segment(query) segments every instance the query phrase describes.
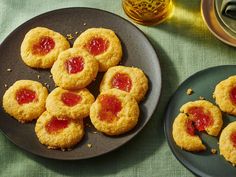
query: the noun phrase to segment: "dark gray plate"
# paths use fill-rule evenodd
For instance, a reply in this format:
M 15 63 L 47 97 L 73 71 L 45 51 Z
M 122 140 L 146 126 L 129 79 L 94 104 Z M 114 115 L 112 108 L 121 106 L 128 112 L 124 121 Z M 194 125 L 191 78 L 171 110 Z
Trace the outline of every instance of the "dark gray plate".
M 214 99 L 212 98 L 212 94 L 217 83 L 227 78 L 231 75 L 236 75 L 236 65 L 225 65 L 223 66 L 218 66 L 206 69 L 196 73 L 183 82 L 178 88 L 171 98 L 168 104 L 165 117 L 165 126 L 164 124 L 166 138 L 167 136 L 168 143 L 173 153 L 178 160 L 187 168 L 195 174 L 200 176 L 209 177 L 220 177 L 225 176 L 229 177 L 236 176 L 236 169 L 221 156 L 219 154 L 219 150 L 217 142 L 219 137 L 214 137 L 210 136 L 205 133 L 200 133 L 200 137 L 202 138 L 204 143 L 207 147 L 207 151 L 198 153 L 193 153 L 182 150 L 176 145 L 173 139 L 172 134 L 172 125 L 175 118 L 179 113 L 179 109 L 185 102 L 191 101 L 198 100 L 200 95 L 213 103 L 215 103 Z M 235 121 L 236 117 L 231 116 L 223 113 L 223 119 L 224 123 L 223 128 L 230 122 Z M 185 93 L 188 88 L 192 88 L 195 93 L 189 96 Z M 212 147 L 213 148 L 217 149 L 217 155 L 212 155 L 210 151 Z
M 147 75 L 149 79 L 149 90 L 146 99 L 140 105 L 141 115 L 137 126 L 130 132 L 121 136 L 115 137 L 106 136 L 100 133 L 94 134 L 95 129 L 91 126 L 86 126 L 86 134 L 84 138 L 73 150 L 65 152 L 58 150 L 49 150 L 44 146 L 40 144 L 34 132 L 35 123 L 21 124 L 11 117 L 0 108 L 0 128 L 5 135 L 14 143 L 18 146 L 34 154 L 49 158 L 69 160 L 84 159 L 98 156 L 111 151 L 119 147 L 130 140 L 143 128 L 150 118 L 155 109 L 159 99 L 161 88 L 161 72 L 158 58 L 151 44 L 142 32 L 132 24 L 124 19 L 114 14 L 101 10 L 86 8 L 67 8 L 49 12 L 38 16 L 26 22 L 11 33 L 3 42 L 0 47 L 0 59 L 1 63 L 0 68 L 0 96 L 2 97 L 5 91 L 4 84 L 11 85 L 17 80 L 24 79 L 38 80 L 43 83 L 47 82 L 50 86 L 51 91 L 54 87 L 54 83 L 49 77 L 50 73 L 49 70 L 38 70 L 27 67 L 21 60 L 20 53 L 20 46 L 25 34 L 32 28 L 39 26 L 44 26 L 59 32 L 64 35 L 71 33 L 73 34 L 77 31 L 80 33 L 88 28 L 95 27 L 100 27 L 109 28 L 115 31 L 122 43 L 123 51 L 124 55 L 121 64 L 128 66 L 135 66 L 141 68 Z M 90 91 L 96 96 L 98 93 L 98 86 L 103 74 L 99 74 L 96 82 L 92 83 L 89 87 Z M 7 68 L 11 68 L 13 72 L 6 72 Z M 87 147 L 88 143 L 92 144 L 92 148 Z M 37 79 L 38 74 L 42 77 Z M 91 123 L 87 119 L 87 124 Z M 2 106 L 2 98 L 1 103 Z

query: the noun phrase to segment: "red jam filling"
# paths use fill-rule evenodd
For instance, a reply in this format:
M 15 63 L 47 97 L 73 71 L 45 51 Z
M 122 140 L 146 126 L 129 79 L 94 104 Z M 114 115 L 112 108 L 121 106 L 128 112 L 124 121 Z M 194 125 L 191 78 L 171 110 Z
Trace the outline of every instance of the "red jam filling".
M 106 51 L 109 45 L 109 41 L 105 40 L 102 38 L 98 37 L 94 37 L 93 39 L 89 41 L 87 45 L 87 49 L 89 53 L 95 56 L 103 53 Z
M 115 119 L 117 118 L 117 114 L 121 111 L 122 108 L 120 100 L 117 99 L 116 96 L 110 95 L 102 95 L 99 100 L 101 105 L 101 109 L 99 115 L 100 120 L 104 121 L 111 122 Z
M 59 119 L 55 117 L 53 117 L 45 126 L 47 132 L 49 133 L 53 133 L 58 132 L 58 131 L 63 129 L 67 127 L 68 127 L 69 121 L 69 120 L 65 118 L 61 119 Z
M 61 98 L 62 101 L 65 105 L 70 106 L 71 106 L 71 107 L 76 105 L 77 104 L 82 100 L 81 96 L 71 92 L 64 92 L 66 93 L 62 93 Z
M 230 99 L 233 104 L 236 104 L 236 87 L 233 87 L 230 92 Z
M 32 102 L 35 98 L 36 100 L 36 93 L 33 91 L 29 89 L 21 89 L 17 91 L 16 94 L 16 99 L 19 105 L 20 103 L 20 105 Z
M 113 78 L 112 81 L 112 86 L 113 88 L 117 88 L 124 91 L 129 92 L 131 89 L 132 85 L 132 81 L 129 76 L 128 74 L 117 73 Z
M 192 115 L 193 116 L 193 120 L 195 128 L 200 131 L 204 131 L 208 126 L 212 125 L 213 121 L 213 119 L 211 117 L 210 112 L 205 113 L 203 107 L 191 107 L 188 111 L 188 113 Z
M 75 74 L 82 71 L 84 68 L 84 62 L 82 57 L 76 57 L 72 58 L 66 61 L 65 65 L 66 65 L 67 72 L 70 74 Z
M 45 55 L 51 51 L 55 46 L 55 42 L 54 41 L 51 37 L 46 36 L 42 36 L 44 37 L 41 37 L 39 41 L 37 42 L 39 43 L 34 44 L 32 48 L 32 53 L 36 55 Z
M 230 140 L 232 141 L 234 147 L 236 147 L 236 132 L 232 132 L 230 136 Z
M 187 129 L 187 133 L 191 135 L 192 136 L 196 135 L 195 134 L 195 129 L 193 123 L 193 121 L 189 120 L 188 119 L 186 123 L 187 125 L 186 124 Z

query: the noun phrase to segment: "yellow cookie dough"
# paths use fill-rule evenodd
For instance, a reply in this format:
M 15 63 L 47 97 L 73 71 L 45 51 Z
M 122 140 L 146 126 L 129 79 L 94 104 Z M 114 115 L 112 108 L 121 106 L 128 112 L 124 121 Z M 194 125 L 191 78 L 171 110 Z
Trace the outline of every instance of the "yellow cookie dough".
M 84 135 L 84 131 L 83 122 L 82 120 L 73 120 L 62 117 L 55 117 L 51 115 L 46 110 L 39 118 L 36 123 L 35 130 L 37 136 L 40 142 L 45 145 L 50 149 L 62 149 L 62 150 L 71 148 L 77 144 L 82 139 Z M 49 127 L 50 123 L 52 124 L 52 119 L 53 119 L 58 122 L 54 124 L 61 124 L 57 121 L 63 120 L 61 121 L 68 121 L 68 123 L 66 127 L 58 129 L 54 129 Z
M 90 28 L 83 32 L 75 41 L 73 47 L 76 48 L 83 48 L 87 50 L 90 54 L 94 56 L 99 63 L 99 70 L 100 72 L 107 71 L 107 69 L 118 64 L 120 62 L 122 55 L 122 47 L 118 37 L 116 35 L 113 30 L 102 28 Z M 97 54 L 92 53 L 90 48 L 90 44 L 93 44 L 95 47 L 100 48 L 105 48 L 105 51 Z M 103 41 L 105 43 L 106 47 L 102 46 L 99 45 L 99 40 Z
M 131 83 L 131 87 L 129 91 L 124 89 L 122 90 L 126 91 L 138 101 L 138 102 L 143 99 L 148 89 L 148 80 L 144 73 L 141 69 L 133 67 L 119 66 L 115 66 L 108 69 L 108 70 L 105 74 L 100 85 L 100 92 L 111 89 L 112 88 L 118 88 L 116 84 L 114 84 L 114 78 L 120 77 L 119 76 L 119 74 L 124 75 L 126 77 L 130 78 Z
M 90 118 L 92 123 L 95 127 L 98 130 L 108 135 L 119 135 L 127 132 L 134 128 L 138 121 L 139 115 L 139 109 L 137 101 L 127 93 L 123 91 L 116 89 L 111 89 L 101 93 L 97 98 L 95 102 L 92 105 L 90 109 Z M 112 103 L 116 102 L 117 104 L 117 99 L 121 105 L 120 109 L 121 108 L 118 112 L 116 116 L 112 115 L 109 110 L 116 109 L 117 109 L 115 105 Z M 110 100 L 106 106 L 108 107 L 102 107 L 105 105 L 101 104 L 102 99 L 107 98 L 107 96 Z M 110 113 L 110 116 L 108 120 L 101 117 L 104 114 L 109 115 Z
M 45 110 L 45 104 L 48 93 L 47 89 L 40 83 L 35 81 L 29 80 L 19 80 L 14 83 L 5 93 L 3 97 L 3 107 L 6 112 L 22 123 L 32 121 L 33 119 L 37 119 Z M 35 93 L 35 98 L 31 101 L 27 103 L 22 103 L 18 101 L 17 100 L 17 95 L 21 92 L 18 92 L 24 90 L 26 89 Z M 24 97 L 24 94 L 23 96 L 20 97 Z
M 236 122 L 233 122 L 229 124 L 224 128 L 220 136 L 219 143 L 220 154 L 223 155 L 226 160 L 230 162 L 234 165 L 236 165 L 236 144 L 234 144 L 232 140 L 232 135 L 235 140 L 236 136 Z
M 205 127 L 205 130 L 209 135 L 216 136 L 218 135 L 221 129 L 223 124 L 222 115 L 220 109 L 216 106 L 210 102 L 205 100 L 196 100 L 198 101 L 189 102 L 185 104 L 180 108 L 180 112 L 188 114 L 190 119 L 194 121 L 195 119 L 195 117 L 189 113 L 189 109 L 194 108 L 192 107 L 198 108 L 202 108 L 204 113 L 208 115 L 209 115 L 212 120 L 212 122 L 209 126 Z
M 49 113 L 55 116 L 70 117 L 68 118 L 75 119 L 82 119 L 88 116 L 89 116 L 90 107 L 94 101 L 94 97 L 93 96 L 87 89 L 75 90 L 71 91 L 63 89 L 59 87 L 55 89 L 48 95 L 46 102 L 46 108 Z
M 180 113 L 174 120 L 172 132 L 173 138 L 176 144 L 182 149 L 184 149 L 188 151 L 201 151 L 206 149 L 205 144 L 204 146 L 198 135 L 190 135 L 187 130 L 187 125 L 188 121 L 191 121 L 186 114 L 182 113 Z
M 92 56 L 86 51 L 82 49 L 74 48 L 72 48 L 65 51 L 61 52 L 57 60 L 54 64 L 51 70 L 52 75 L 53 79 L 57 86 L 59 86 L 65 89 L 79 89 L 84 88 L 88 85 L 96 78 L 98 70 L 98 64 L 94 57 Z M 67 62 L 73 63 L 74 58 L 79 58 L 82 60 L 83 64 L 82 70 L 78 72 L 72 73 L 70 73 L 68 68 L 66 65 Z
M 57 32 L 54 31 L 44 27 L 38 27 L 31 29 L 25 36 L 23 41 L 21 45 L 21 55 L 22 59 L 26 65 L 27 65 L 34 68 L 50 68 L 58 57 L 59 53 L 71 47 L 70 46 L 70 45 L 66 38 Z M 43 53 L 38 52 L 39 49 L 45 49 L 49 52 Z M 52 43 L 52 39 L 54 43 L 54 47 L 48 47 L 48 44 Z M 43 46 L 40 48 L 39 45 Z
M 220 108 L 222 111 L 233 115 L 236 115 L 236 104 L 231 101 L 230 97 L 230 93 L 233 88 L 236 87 L 236 76 L 232 76 L 224 80 L 217 84 L 214 91 L 213 96 L 215 99 L 216 103 Z

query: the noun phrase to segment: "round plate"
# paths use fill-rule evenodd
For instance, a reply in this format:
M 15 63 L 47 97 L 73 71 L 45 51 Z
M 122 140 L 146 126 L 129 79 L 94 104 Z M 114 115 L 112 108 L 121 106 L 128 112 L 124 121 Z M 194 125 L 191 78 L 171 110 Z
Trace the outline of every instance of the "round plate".
M 215 7 L 217 14 L 218 17 L 225 26 L 230 30 L 231 30 L 230 33 L 232 35 L 236 38 L 236 20 L 223 15 L 222 15 L 221 11 L 222 1 L 224 0 L 215 0 Z
M 201 13 L 204 21 L 208 28 L 215 37 L 216 37 L 223 42 L 234 47 L 236 47 L 236 36 L 235 38 L 232 34 L 232 31 L 228 29 L 225 25 L 221 23 L 221 20 L 219 20 L 215 10 L 214 0 L 202 0 L 201 3 Z
M 14 143 L 20 147 L 34 154 L 49 158 L 68 160 L 84 159 L 94 157 L 111 151 L 119 147 L 130 140 L 143 128 L 150 118 L 155 109 L 159 99 L 161 88 L 161 72 L 158 58 L 151 44 L 142 32 L 132 24 L 126 20 L 114 14 L 102 10 L 86 8 L 66 8 L 45 13 L 30 20 L 20 26 L 11 33 L 3 42 L 0 47 L 0 60 L 2 64 L 0 66 L 0 81 L 1 85 L 0 90 L 0 96 L 2 97 L 6 89 L 3 84 L 12 85 L 16 80 L 25 79 L 38 80 L 42 83 L 48 83 L 50 86 L 50 92 L 54 87 L 54 83 L 50 77 L 50 70 L 34 69 L 27 67 L 22 61 L 20 55 L 20 46 L 25 34 L 32 28 L 39 26 L 47 27 L 64 35 L 69 34 L 76 36 L 75 32 L 80 33 L 91 27 L 102 27 L 114 30 L 120 39 L 123 47 L 123 56 L 121 65 L 130 66 L 135 66 L 140 68 L 145 72 L 149 79 L 149 90 L 145 99 L 140 105 L 140 118 L 137 126 L 131 131 L 121 136 L 113 137 L 106 136 L 101 133 L 94 134 L 95 130 L 88 119 L 86 125 L 86 133 L 83 139 L 73 150 L 63 152 L 59 150 L 49 150 L 44 146 L 40 144 L 34 132 L 35 122 L 25 124 L 21 124 L 11 117 L 1 108 L 0 111 L 0 128 L 5 135 Z M 103 74 L 100 73 L 95 82 L 89 85 L 89 90 L 97 97 L 100 82 Z M 86 147 L 88 143 L 93 145 L 91 148 Z M 11 68 L 13 72 L 7 72 L 7 68 Z M 40 79 L 37 78 L 37 75 L 41 75 Z
M 218 140 L 219 137 L 214 137 L 210 136 L 205 133 L 200 133 L 200 136 L 207 148 L 206 152 L 193 153 L 183 150 L 176 145 L 173 139 L 172 134 L 172 128 L 173 122 L 176 117 L 179 113 L 180 107 L 185 103 L 191 101 L 198 100 L 201 95 L 207 100 L 215 104 L 215 102 L 212 96 L 216 84 L 232 75 L 236 75 L 236 65 L 225 65 L 211 68 L 200 71 L 190 77 L 181 84 L 171 98 L 169 102 L 166 110 L 165 119 L 165 126 L 164 124 L 166 138 L 167 136 L 168 143 L 173 153 L 178 160 L 187 168 L 195 174 L 200 176 L 209 177 L 236 176 L 236 172 L 235 168 L 228 162 L 224 158 L 224 157 L 219 155 Z M 230 122 L 235 121 L 236 119 L 235 117 L 229 115 L 223 114 L 223 118 L 224 122 L 223 128 Z M 185 91 L 189 88 L 192 88 L 194 92 L 192 95 L 187 95 Z M 217 154 L 213 155 L 211 151 L 212 148 L 217 149 Z

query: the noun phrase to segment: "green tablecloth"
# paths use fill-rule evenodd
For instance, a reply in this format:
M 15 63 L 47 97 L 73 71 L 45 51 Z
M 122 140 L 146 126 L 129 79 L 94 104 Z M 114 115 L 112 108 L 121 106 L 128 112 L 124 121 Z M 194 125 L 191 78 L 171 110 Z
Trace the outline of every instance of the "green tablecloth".
M 97 158 L 87 160 L 70 162 L 64 161 L 49 160 L 32 155 L 20 149 L 13 144 L 0 132 L 0 177 L 8 177 L 21 176 L 19 177 L 42 176 L 46 177 L 55 176 L 100 176 L 125 177 L 144 176 L 151 177 L 194 176 L 178 162 L 173 155 L 170 150 L 164 135 L 163 126 L 163 115 L 165 106 L 170 96 L 176 89 L 180 83 L 192 74 L 207 67 L 225 64 L 233 64 L 236 62 L 235 57 L 235 48 L 226 45 L 218 40 L 209 32 L 202 19 L 200 12 L 200 0 L 188 1 L 190 0 L 175 0 L 175 11 L 173 17 L 169 20 L 156 27 L 146 27 L 137 25 L 147 36 L 151 41 L 159 55 L 163 77 L 163 89 L 160 101 L 157 110 L 150 121 L 138 135 L 128 143 L 117 150 Z M 48 1 L 44 0 L 39 1 L 31 0 L 0 0 L 0 43 L 13 30 L 22 23 L 39 14 L 55 9 L 67 7 L 92 7 L 106 10 L 127 18 L 122 10 L 120 0 L 52 0 Z

